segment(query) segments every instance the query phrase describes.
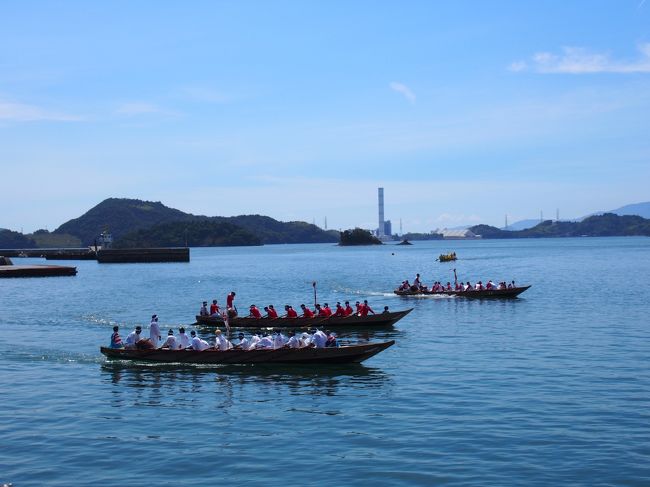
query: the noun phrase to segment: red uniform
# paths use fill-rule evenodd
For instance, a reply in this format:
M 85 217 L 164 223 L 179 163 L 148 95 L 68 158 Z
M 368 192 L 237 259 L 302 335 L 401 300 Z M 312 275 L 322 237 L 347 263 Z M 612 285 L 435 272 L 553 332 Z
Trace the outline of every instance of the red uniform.
M 349 316 L 350 315 L 354 312 L 352 308 L 349 304 L 345 306 L 345 310 L 344 308 L 345 316 Z
M 262 317 L 261 313 L 257 307 L 255 306 L 251 306 L 250 309 L 250 316 L 258 319 Z
M 303 316 L 307 318 L 312 318 L 314 317 L 314 313 L 308 308 L 306 306 L 303 310 Z
M 324 313 L 328 317 L 332 315 L 332 311 L 330 307 L 328 306 L 326 306 L 322 308 Z
M 334 313 L 334 316 L 341 317 L 346 316 L 346 313 L 344 309 L 340 306 L 339 305 Z
M 368 304 L 365 303 L 361 305 L 360 308 L 359 312 L 360 316 L 367 316 L 369 312 L 375 313 L 370 307 Z
M 290 318 L 297 318 L 298 316 L 297 312 L 292 308 L 289 308 L 287 311 L 287 317 Z
M 274 308 L 268 308 L 268 317 L 271 318 L 278 318 L 278 315 Z
M 218 305 L 214 303 L 210 305 L 210 313 L 211 315 L 218 314 L 220 310 Z
M 233 293 L 229 293 L 227 296 L 227 306 L 228 308 L 232 308 L 233 307 L 233 303 L 235 296 Z

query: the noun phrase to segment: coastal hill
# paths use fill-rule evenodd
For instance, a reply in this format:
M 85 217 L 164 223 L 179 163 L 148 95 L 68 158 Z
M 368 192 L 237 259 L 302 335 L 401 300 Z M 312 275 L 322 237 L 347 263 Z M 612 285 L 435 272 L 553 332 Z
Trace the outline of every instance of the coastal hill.
M 522 238 L 560 237 L 601 236 L 650 236 L 650 220 L 639 216 L 627 215 L 621 216 L 611 213 L 600 215 L 591 216 L 579 222 L 572 222 L 562 221 L 556 222 L 549 220 L 542 222 L 531 228 L 515 231 L 509 231 L 486 225 L 477 225 L 469 228 L 472 232 L 487 239 Z
M 186 213 L 166 206 L 159 202 L 152 202 L 133 199 L 109 198 L 100 203 L 81 216 L 65 223 L 52 232 L 55 235 L 68 235 L 78 238 L 82 245 L 92 245 L 99 234 L 107 229 L 112 233 L 116 246 L 145 247 L 158 246 L 185 245 L 186 240 L 190 246 L 240 245 L 255 245 L 277 243 L 293 243 L 338 242 L 338 232 L 327 232 L 314 225 L 303 222 L 281 222 L 267 216 L 255 215 L 244 215 L 232 217 L 211 217 Z
M 21 233 L 13 231 L 6 229 L 0 229 L 0 249 L 12 249 L 16 248 L 20 249 L 25 248 L 34 248 L 37 246 L 34 240 L 27 237 Z

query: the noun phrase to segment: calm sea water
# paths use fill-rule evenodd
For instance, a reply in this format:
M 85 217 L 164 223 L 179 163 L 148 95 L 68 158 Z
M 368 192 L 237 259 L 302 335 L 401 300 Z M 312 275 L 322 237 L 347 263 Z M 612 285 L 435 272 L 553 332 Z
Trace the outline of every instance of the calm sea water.
M 0 482 L 13 482 L 15 486 L 232 485 L 650 485 L 650 238 L 586 238 L 469 242 L 422 242 L 410 247 L 341 248 L 330 245 L 294 245 L 254 248 L 192 249 L 191 264 L 104 264 L 77 261 L 77 277 L 0 280 Z M 191 324 L 202 300 L 224 300 L 227 292 L 235 289 L 240 310 L 251 305 L 313 303 L 311 281 L 316 281 L 320 301 L 369 299 L 372 307 L 415 310 L 391 330 L 372 334 L 374 340 L 395 339 L 396 345 L 361 365 L 332 367 L 238 366 L 221 367 L 141 365 L 106 362 L 97 349 L 108 342 L 113 324 L 119 324 L 124 337 L 137 324 L 147 325 L 151 314 L 158 313 L 163 329 Z M 399 282 L 420 272 L 426 282 L 452 280 L 454 266 L 462 280 L 512 280 L 534 286 L 515 301 L 469 301 L 452 298 L 400 298 L 390 293 Z M 456 263 L 435 263 L 438 254 L 455 249 L 460 258 Z M 37 259 L 16 259 L 16 263 L 41 262 Z M 354 332 L 342 337 L 354 341 Z

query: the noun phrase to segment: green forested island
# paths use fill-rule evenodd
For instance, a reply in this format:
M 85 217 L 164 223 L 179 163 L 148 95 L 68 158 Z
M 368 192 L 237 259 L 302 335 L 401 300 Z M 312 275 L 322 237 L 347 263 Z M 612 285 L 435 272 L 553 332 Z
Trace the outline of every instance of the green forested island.
M 359 228 L 356 228 L 351 230 L 346 230 L 340 233 L 340 240 L 339 245 L 344 246 L 367 245 L 381 245 L 382 243 L 378 238 L 372 235 L 370 231 Z

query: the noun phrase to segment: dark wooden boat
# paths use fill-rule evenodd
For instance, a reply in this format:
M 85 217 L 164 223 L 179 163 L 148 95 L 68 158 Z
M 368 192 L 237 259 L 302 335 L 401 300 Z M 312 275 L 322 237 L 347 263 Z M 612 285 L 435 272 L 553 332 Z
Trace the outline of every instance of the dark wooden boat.
M 284 348 L 272 350 L 264 349 L 246 351 L 233 349 L 225 351 L 213 350 L 198 351 L 190 350 L 165 350 L 161 349 L 143 350 L 114 349 L 100 346 L 101 353 L 110 359 L 168 363 L 215 364 L 247 364 L 262 363 L 325 364 L 359 363 L 375 355 L 393 345 L 395 340 L 390 341 L 328 348 L 304 348 L 296 349 Z
M 446 291 L 436 292 L 412 290 L 395 290 L 394 293 L 401 296 L 435 295 L 446 296 L 455 296 L 472 299 L 509 298 L 515 298 L 522 293 L 531 287 L 530 285 L 503 289 L 478 290 L 462 291 Z
M 229 320 L 229 325 L 234 328 L 299 328 L 318 327 L 325 328 L 366 327 L 364 326 L 380 327 L 391 326 L 412 311 L 412 308 L 407 310 L 363 316 L 352 315 L 345 317 L 339 317 L 333 316 L 326 318 L 317 317 L 311 318 L 276 318 L 274 319 L 264 318 L 236 317 Z M 195 315 L 196 323 L 200 325 L 207 325 L 224 326 L 225 324 L 222 318 L 218 316 L 205 316 Z

